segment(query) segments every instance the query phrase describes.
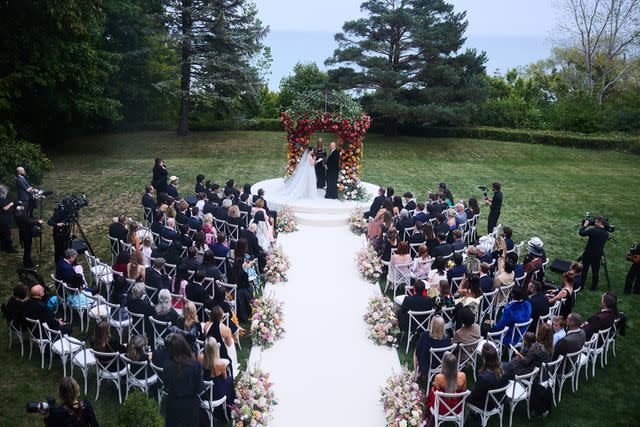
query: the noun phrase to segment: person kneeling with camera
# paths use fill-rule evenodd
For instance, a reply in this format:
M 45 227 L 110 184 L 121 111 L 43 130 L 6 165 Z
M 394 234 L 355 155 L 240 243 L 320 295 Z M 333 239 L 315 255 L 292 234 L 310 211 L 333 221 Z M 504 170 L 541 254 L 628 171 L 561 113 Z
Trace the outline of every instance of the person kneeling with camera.
M 27 408 L 27 412 L 32 413 L 39 412 L 44 414 L 44 425 L 50 427 L 63 427 L 80 426 L 99 427 L 95 414 L 91 405 L 88 400 L 78 400 L 80 389 L 76 381 L 71 377 L 64 377 L 60 382 L 58 389 L 59 396 L 62 402 L 60 405 L 55 405 L 55 400 L 51 399 L 47 402 L 28 403 Z

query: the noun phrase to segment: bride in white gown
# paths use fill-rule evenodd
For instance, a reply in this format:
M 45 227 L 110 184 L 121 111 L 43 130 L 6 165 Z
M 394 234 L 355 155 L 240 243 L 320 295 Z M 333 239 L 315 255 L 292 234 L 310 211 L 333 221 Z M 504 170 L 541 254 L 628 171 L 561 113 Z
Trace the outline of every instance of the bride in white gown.
M 305 151 L 292 175 L 286 180 L 284 186 L 279 192 L 282 198 L 286 200 L 313 199 L 320 198 L 317 187 L 317 182 L 314 165 L 315 165 L 315 157 L 311 149 L 307 148 Z

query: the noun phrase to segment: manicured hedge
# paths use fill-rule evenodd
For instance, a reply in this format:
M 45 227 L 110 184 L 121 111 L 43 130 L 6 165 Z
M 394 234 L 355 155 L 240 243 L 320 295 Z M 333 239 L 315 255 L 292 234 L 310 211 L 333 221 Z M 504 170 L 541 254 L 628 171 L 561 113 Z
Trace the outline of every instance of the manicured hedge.
M 190 130 L 195 131 L 213 131 L 236 130 L 259 131 L 280 131 L 284 132 L 284 128 L 280 119 L 248 119 L 246 120 L 220 120 L 210 121 L 190 122 Z

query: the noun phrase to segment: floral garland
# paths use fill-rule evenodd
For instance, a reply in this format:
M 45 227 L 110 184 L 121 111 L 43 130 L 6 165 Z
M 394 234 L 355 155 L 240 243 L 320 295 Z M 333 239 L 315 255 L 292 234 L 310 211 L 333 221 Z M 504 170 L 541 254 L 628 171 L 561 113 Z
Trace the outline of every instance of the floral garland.
M 285 254 L 280 244 L 274 243 L 271 248 L 270 252 L 267 254 L 266 259 L 265 271 L 266 281 L 272 283 L 282 283 L 287 281 L 286 274 L 290 266 L 289 259 Z
M 364 210 L 359 208 L 353 211 L 349 219 L 349 227 L 352 232 L 357 235 L 362 235 L 367 233 L 368 229 L 368 220 L 364 216 Z
M 372 283 L 377 283 L 383 272 L 383 265 L 375 250 L 371 244 L 366 244 L 368 245 L 359 250 L 356 254 L 356 265 L 363 278 Z
M 394 309 L 394 304 L 390 299 L 384 296 L 375 296 L 370 299 L 367 311 L 363 318 L 369 327 L 368 335 L 376 344 L 394 347 L 398 347 L 398 338 L 400 331 L 397 318 Z
M 298 230 L 297 223 L 294 210 L 288 206 L 284 206 L 278 213 L 277 217 L 276 230 L 279 233 L 290 233 Z
M 234 427 L 258 427 L 265 426 L 269 423 L 271 405 L 277 404 L 272 388 L 272 384 L 269 380 L 269 375 L 258 369 L 251 372 L 247 370 L 239 379 L 236 386 L 236 397 L 231 413 Z
M 424 394 L 417 383 L 413 381 L 414 374 L 403 367 L 401 374 L 395 374 L 388 378 L 386 384 L 381 390 L 381 399 L 384 409 L 387 426 L 392 427 L 424 426 L 426 423 L 424 419 L 425 405 L 424 406 L 425 398 Z
M 258 345 L 264 349 L 270 348 L 275 342 L 283 337 L 285 330 L 282 326 L 283 319 L 282 302 L 274 298 L 266 297 L 257 298 L 252 301 L 253 312 L 250 330 L 250 336 L 254 345 Z

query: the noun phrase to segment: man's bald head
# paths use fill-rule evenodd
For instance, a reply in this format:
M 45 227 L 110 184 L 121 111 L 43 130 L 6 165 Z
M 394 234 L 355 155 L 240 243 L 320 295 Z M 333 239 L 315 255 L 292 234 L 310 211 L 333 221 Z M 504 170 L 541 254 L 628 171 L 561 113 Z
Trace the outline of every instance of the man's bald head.
M 21 166 L 20 166 L 15 170 L 17 170 L 17 174 L 20 175 L 25 175 L 26 173 L 25 169 Z
M 42 298 L 44 295 L 44 287 L 38 283 L 31 288 L 31 296 L 37 298 Z

